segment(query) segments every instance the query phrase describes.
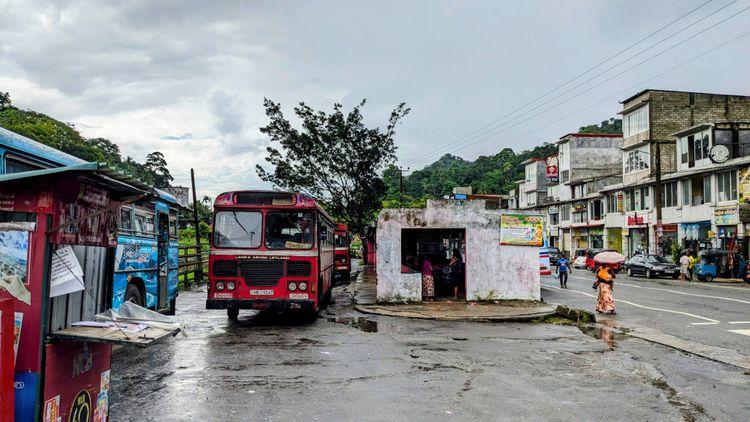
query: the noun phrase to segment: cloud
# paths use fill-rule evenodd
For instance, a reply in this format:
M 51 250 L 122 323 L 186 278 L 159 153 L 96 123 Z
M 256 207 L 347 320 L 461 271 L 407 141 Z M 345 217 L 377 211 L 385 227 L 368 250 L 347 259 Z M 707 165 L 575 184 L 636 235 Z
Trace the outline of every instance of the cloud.
M 118 143 L 124 154 L 143 160 L 150 151 L 163 151 L 178 184 L 189 184 L 189 168 L 195 168 L 201 194 L 215 194 L 222 190 L 269 186 L 258 180 L 254 167 L 263 161 L 268 140 L 257 130 L 268 122 L 261 104 L 264 96 L 281 103 L 287 116 L 300 100 L 318 109 L 330 110 L 335 101 L 350 107 L 367 97 L 366 124 L 384 127 L 390 111 L 403 100 L 413 109 L 397 130 L 398 157 L 413 169 L 429 163 L 428 153 L 440 147 L 469 159 L 510 147 L 521 150 L 615 115 L 628 92 L 567 119 L 561 117 L 638 83 L 701 50 L 720 44 L 750 26 L 750 13 L 746 13 L 639 68 L 533 119 L 520 112 L 512 114 L 497 133 L 466 148 L 459 148 L 462 137 L 510 112 L 700 4 L 700 0 L 685 2 L 644 2 L 583 0 L 552 2 L 535 0 L 524 2 L 383 1 L 375 3 L 336 1 L 282 3 L 274 2 L 203 1 L 49 2 L 38 0 L 0 1 L 0 90 L 9 91 L 17 107 L 34 109 L 75 125 L 88 137 L 104 136 Z M 748 94 L 750 89 L 746 75 L 750 60 L 742 43 L 737 43 L 649 83 L 647 87 Z M 719 6 L 712 6 L 684 21 L 685 25 Z M 732 5 L 721 18 L 744 6 Z

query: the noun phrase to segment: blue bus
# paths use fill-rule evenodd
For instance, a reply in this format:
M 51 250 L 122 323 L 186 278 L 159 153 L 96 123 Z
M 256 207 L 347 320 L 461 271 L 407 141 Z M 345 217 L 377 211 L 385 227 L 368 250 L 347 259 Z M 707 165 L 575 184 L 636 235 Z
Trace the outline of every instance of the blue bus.
M 150 197 L 122 206 L 120 212 L 118 243 L 115 256 L 111 307 L 116 310 L 125 301 L 131 301 L 147 308 L 169 314 L 173 314 L 178 293 L 178 264 L 177 211 L 180 206 L 175 197 L 158 189 L 153 189 Z M 56 167 L 84 164 L 85 161 L 0 127 L 0 175 Z

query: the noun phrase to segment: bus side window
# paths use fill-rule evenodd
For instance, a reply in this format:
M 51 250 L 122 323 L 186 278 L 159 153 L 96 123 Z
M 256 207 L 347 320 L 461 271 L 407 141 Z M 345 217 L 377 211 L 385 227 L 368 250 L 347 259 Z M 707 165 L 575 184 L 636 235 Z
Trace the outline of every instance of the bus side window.
M 170 237 L 175 238 L 179 237 L 178 236 L 177 223 L 176 219 L 170 218 L 169 223 L 169 233 Z
M 144 216 L 144 228 L 146 233 L 151 234 L 155 234 L 155 219 L 154 221 L 155 216 L 152 214 L 148 214 Z
M 132 231 L 133 227 L 132 228 L 131 212 L 131 208 L 125 207 L 121 207 L 120 212 L 120 229 L 126 231 Z

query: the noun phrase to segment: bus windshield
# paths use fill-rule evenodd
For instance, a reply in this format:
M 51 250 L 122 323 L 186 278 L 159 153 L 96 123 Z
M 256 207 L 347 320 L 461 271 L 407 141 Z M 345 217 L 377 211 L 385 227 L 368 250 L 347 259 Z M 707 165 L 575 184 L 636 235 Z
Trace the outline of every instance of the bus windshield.
M 305 212 L 269 212 L 266 217 L 266 247 L 270 249 L 310 249 L 313 245 L 313 237 L 314 217 L 313 213 Z
M 343 234 L 336 234 L 335 237 L 335 246 L 338 247 L 347 247 L 348 245 L 348 238 L 345 234 L 341 233 Z
M 238 211 L 220 211 L 216 213 L 213 241 L 215 246 L 220 247 L 257 248 L 261 245 L 261 230 L 262 216 L 260 212 Z

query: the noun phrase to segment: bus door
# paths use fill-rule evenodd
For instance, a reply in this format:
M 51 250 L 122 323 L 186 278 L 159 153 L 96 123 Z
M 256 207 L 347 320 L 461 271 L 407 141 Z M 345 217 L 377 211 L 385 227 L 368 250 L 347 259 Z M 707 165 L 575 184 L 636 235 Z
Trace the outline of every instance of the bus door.
M 169 217 L 167 213 L 162 212 L 158 212 L 158 235 L 157 239 L 158 259 L 158 302 L 157 306 L 158 310 L 168 309 L 170 305 L 168 294 L 168 282 L 169 266 L 168 262 L 169 240 Z

